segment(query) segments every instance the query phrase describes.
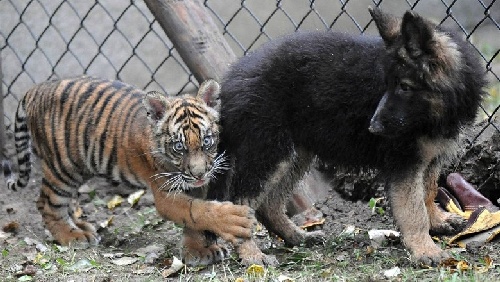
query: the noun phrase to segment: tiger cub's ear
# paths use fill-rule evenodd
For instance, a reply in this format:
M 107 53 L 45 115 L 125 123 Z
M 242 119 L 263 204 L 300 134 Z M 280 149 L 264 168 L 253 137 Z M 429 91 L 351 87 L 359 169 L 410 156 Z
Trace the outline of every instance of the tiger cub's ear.
M 219 97 L 220 91 L 220 86 L 218 82 L 212 79 L 211 79 L 204 81 L 200 86 L 197 94 L 197 98 L 203 100 L 209 107 L 213 108 L 217 111 L 221 110 L 220 109 L 220 101 Z
M 169 104 L 166 98 L 162 93 L 155 91 L 151 91 L 146 94 L 142 101 L 146 109 L 148 114 L 148 118 L 151 122 L 155 123 L 163 118 L 169 106 Z

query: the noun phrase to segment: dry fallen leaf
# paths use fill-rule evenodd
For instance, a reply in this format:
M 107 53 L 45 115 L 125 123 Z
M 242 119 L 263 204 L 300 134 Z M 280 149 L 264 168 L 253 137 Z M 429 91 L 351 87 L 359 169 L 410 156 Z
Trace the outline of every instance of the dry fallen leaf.
M 455 267 L 458 263 L 459 261 L 453 258 L 448 258 L 446 259 L 445 259 L 440 262 L 440 266 L 443 267 Z
M 477 266 L 473 269 L 477 272 L 480 273 L 484 273 L 488 271 L 493 265 L 493 261 L 490 256 L 486 255 L 484 258 L 484 266 Z
M 471 269 L 471 267 L 467 261 L 463 260 L 458 260 L 453 258 L 449 258 L 442 261 L 441 260 L 440 266 L 443 267 L 449 268 L 452 273 L 455 270 L 462 271 L 466 271 Z
M 323 225 L 325 221 L 325 218 L 322 218 L 313 220 L 312 219 L 305 222 L 304 223 L 304 224 L 300 226 L 300 228 L 305 229 L 307 229 L 311 227 L 319 225 Z
M 84 258 L 79 260 L 73 264 L 67 267 L 67 269 L 76 272 L 86 272 L 93 268 L 94 266 L 88 259 Z
M 133 270 L 133 273 L 135 274 L 144 275 L 148 275 L 153 274 L 158 270 L 155 267 L 151 266 L 142 265 L 137 269 Z
M 134 264 L 138 260 L 137 258 L 127 257 L 120 257 L 122 258 L 115 259 L 111 261 L 113 264 L 121 266 Z
M 401 274 L 401 271 L 399 267 L 395 267 L 384 271 L 383 274 L 386 278 L 390 279 L 395 277 Z
M 181 260 L 174 256 L 172 262 L 172 263 L 169 268 L 164 270 L 162 273 L 163 278 L 166 278 L 180 271 L 184 266 L 184 265 Z
M 462 260 L 458 262 L 456 266 L 457 270 L 461 271 L 465 271 L 470 269 L 470 267 L 468 263 L 466 261 Z
M 12 221 L 3 226 L 2 230 L 5 232 L 16 234 L 19 230 L 20 225 L 16 221 Z
M 294 282 L 295 280 L 285 275 L 281 274 L 278 277 L 278 281 L 281 282 Z
M 83 215 L 83 211 L 82 208 L 78 205 L 75 210 L 74 212 L 74 216 L 77 218 L 79 218 Z
M 260 277 L 264 275 L 265 269 L 262 265 L 253 264 L 247 268 L 246 273 L 249 275 L 256 277 Z
M 114 217 L 115 216 L 110 216 L 107 220 L 100 223 L 99 224 L 100 227 L 102 228 L 106 228 L 112 224 Z
M 128 203 L 132 206 L 134 206 L 140 199 L 144 194 L 145 192 L 145 190 L 139 190 L 129 195 L 127 199 Z
M 0 231 L 0 239 L 6 239 L 10 237 L 11 235 L 11 234 L 6 232 Z
M 123 198 L 121 196 L 117 195 L 116 195 L 109 201 L 108 201 L 107 205 L 108 209 L 112 210 L 116 207 L 120 205 L 123 201 Z

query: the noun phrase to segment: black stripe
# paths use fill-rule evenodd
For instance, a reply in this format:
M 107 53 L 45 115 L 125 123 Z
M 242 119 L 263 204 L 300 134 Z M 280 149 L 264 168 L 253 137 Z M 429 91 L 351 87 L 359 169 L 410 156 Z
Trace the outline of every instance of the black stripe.
M 29 138 L 22 138 L 24 139 L 20 139 L 16 140 L 16 148 L 21 148 L 24 152 L 24 150 L 28 149 L 29 145 L 30 145 Z
M 128 111 L 120 111 L 120 116 L 119 114 L 118 120 L 122 120 L 124 114 L 126 114 L 124 125 L 128 125 L 128 120 L 132 114 L 133 111 L 137 111 L 133 107 L 138 105 L 142 105 L 139 98 L 143 95 L 138 95 L 132 87 L 131 89 L 127 89 L 128 94 L 130 95 L 130 99 L 128 99 L 126 104 L 122 106 Z M 113 166 L 118 163 L 118 145 L 119 139 L 123 138 L 125 131 L 126 126 L 122 126 L 120 134 L 116 133 L 113 137 L 113 147 L 111 151 L 111 157 L 107 164 L 106 171 L 110 178 L 113 174 Z M 119 127 L 114 129 L 118 131 Z M 115 124 L 118 125 L 118 123 Z M 128 105 L 131 104 L 133 105 Z M 120 176 L 121 178 L 121 173 Z
M 51 203 L 53 202 L 49 199 L 51 198 L 47 198 L 47 202 L 51 208 L 56 209 L 66 208 L 70 206 L 69 205 L 68 203 L 64 204 L 59 204 Z
M 182 120 L 186 119 L 188 117 L 187 112 L 188 111 L 181 111 L 181 113 L 178 117 L 176 112 L 172 116 L 173 123 L 178 123 Z M 178 112 L 180 111 L 179 109 Z
M 89 97 L 94 94 L 96 87 L 103 81 L 91 81 L 86 91 L 80 95 L 76 104 L 79 109 L 77 115 L 76 127 L 75 134 L 75 138 L 79 139 L 79 137 L 83 135 L 80 132 L 80 125 L 84 119 L 87 119 L 85 123 L 84 132 L 87 132 L 87 127 L 90 127 L 89 120 L 90 120 L 89 116 L 92 109 L 88 102 L 89 102 Z M 85 166 L 88 144 L 83 143 L 83 152 L 79 152 L 84 155 L 83 159 L 82 157 L 83 163 L 80 165 Z M 78 150 L 80 150 L 80 144 L 78 140 L 77 143 Z M 84 138 L 84 142 L 88 142 L 86 138 Z M 97 99 L 94 99 L 95 103 Z M 80 170 L 83 171 L 83 168 Z
M 122 140 L 126 129 L 126 125 L 129 125 L 128 121 L 132 113 L 134 107 L 141 103 L 137 98 L 140 98 L 133 91 L 129 100 L 128 98 L 128 103 L 123 106 L 126 110 L 120 111 L 118 119 L 119 121 L 124 120 L 124 126 L 118 127 L 120 128 L 115 128 L 116 132 L 113 137 L 113 142 L 111 154 L 110 159 L 108 162 L 106 170 L 109 177 L 112 178 L 113 174 L 112 170 L 114 165 L 118 165 L 118 139 Z M 118 166 L 120 172 L 119 175 L 123 182 L 122 171 Z M 116 122 L 116 126 L 120 125 Z
M 106 119 L 103 132 L 100 137 L 99 144 L 100 144 L 99 151 L 99 166 L 101 166 L 104 159 L 104 152 L 109 123 L 111 122 L 111 116 L 107 116 Z M 134 88 L 129 87 L 120 92 L 116 92 L 109 96 L 109 98 L 113 97 L 115 95 L 121 95 L 121 97 L 117 98 L 111 106 L 111 115 L 118 114 L 116 111 L 124 100 L 128 98 L 126 95 Z M 97 117 L 97 120 L 101 120 L 103 112 L 108 105 L 110 99 L 105 99 L 106 101 Z M 107 165 L 108 167 L 112 160 L 110 158 Z M 116 147 L 113 143 L 113 149 Z M 115 143 L 115 141 L 112 142 Z
M 24 151 L 28 149 L 30 144 L 29 143 L 29 139 L 27 140 L 16 140 L 16 149 L 19 150 Z
M 29 169 L 25 170 L 27 171 L 20 171 L 19 174 L 19 179 L 23 179 L 30 174 L 31 170 Z
M 30 162 L 30 154 L 28 153 L 26 154 L 21 158 L 18 157 L 18 166 L 20 166 L 27 162 Z
M 84 131 L 84 143 L 85 155 L 89 152 L 89 148 L 91 144 L 91 137 L 94 138 L 94 136 L 89 136 L 91 135 L 89 132 L 91 127 L 94 127 L 97 120 L 90 117 L 92 111 L 95 110 L 97 105 L 105 92 L 112 88 L 112 84 L 109 84 L 100 91 L 96 93 L 98 94 L 93 96 L 95 97 L 93 104 L 92 102 L 92 104 L 89 109 L 89 116 L 82 114 L 81 118 L 82 120 L 85 116 L 88 120 Z M 93 152 L 90 152 L 92 157 L 94 156 Z M 91 164 L 94 164 L 93 160 L 91 160 Z M 81 120 L 78 121 L 81 122 Z M 110 96 L 109 94 L 108 97 Z
M 25 122 L 26 120 L 26 116 L 22 115 L 24 116 L 20 116 L 16 111 L 16 119 L 15 121 L 20 123 L 21 122 Z
M 69 108 L 67 115 L 63 117 L 65 121 L 64 149 L 69 160 L 73 167 L 74 167 L 79 171 L 83 171 L 83 163 L 74 160 L 70 151 L 71 145 L 71 141 L 72 137 L 74 138 L 78 138 L 78 134 L 73 135 L 71 131 L 71 126 L 74 122 L 73 118 L 73 108 L 77 97 L 78 99 L 83 88 L 86 86 L 89 81 L 89 79 L 85 77 L 84 79 L 80 79 L 74 82 L 81 82 L 77 88 L 78 89 L 74 89 L 74 83 L 71 88 L 67 87 L 65 91 L 69 92 L 65 94 L 67 98 L 71 91 L 72 92 L 75 93 L 73 98 L 72 103 L 67 105 Z M 61 107 L 61 115 L 62 113 L 63 106 Z
M 71 193 L 61 189 L 60 188 L 56 186 L 51 184 L 46 178 L 43 178 L 42 181 L 42 185 L 44 185 L 46 186 L 57 195 L 64 198 L 72 198 L 72 194 Z
M 193 109 L 189 109 L 186 111 L 188 111 L 191 118 L 195 118 L 204 119 L 204 115 L 205 117 L 208 113 L 204 111 L 199 110 L 201 109 L 196 109 L 197 111 L 191 110 Z M 197 113 L 198 110 L 201 113 L 199 114 Z
M 144 95 L 142 92 L 134 92 L 132 95 L 133 98 L 140 98 L 135 100 L 133 104 L 129 108 L 124 119 L 124 125 L 121 129 L 120 134 L 116 134 L 115 137 L 123 139 L 127 135 L 131 135 L 130 130 L 130 125 L 138 118 L 138 114 L 142 112 L 140 111 L 143 107 L 142 103 L 140 99 L 142 99 Z M 119 168 L 121 181 L 131 186 L 137 186 L 131 182 L 127 176 L 126 176 L 121 168 Z M 130 174 L 132 179 L 137 183 L 141 183 L 132 171 Z M 129 159 L 126 157 L 126 167 L 130 167 Z M 144 113 L 145 116 L 145 110 Z
M 24 121 L 20 121 L 18 122 L 23 122 L 19 127 L 18 125 L 20 124 L 16 123 L 15 129 L 15 133 L 26 132 L 28 131 L 28 128 L 26 123 L 25 120 Z
M 140 108 L 142 108 L 142 103 L 140 99 L 144 96 L 143 95 L 142 93 L 140 94 L 136 92 L 131 96 L 134 98 L 139 98 L 138 100 L 134 101 L 130 100 L 130 102 L 134 102 L 129 108 L 124 118 L 124 126 L 120 130 L 120 136 L 125 136 L 128 132 L 126 131 L 128 127 L 127 127 L 131 122 L 131 120 L 136 118 Z M 145 111 L 144 114 L 146 114 Z M 123 114 L 122 117 L 123 119 Z
M 51 171 L 58 180 L 62 182 L 65 186 L 74 187 L 79 185 L 80 183 L 69 175 L 64 171 L 63 172 L 61 168 L 61 171 L 56 170 L 54 166 L 54 162 L 45 162 L 47 166 L 51 169 Z M 62 177 L 62 174 L 65 174 L 66 178 L 73 182 L 73 183 L 68 182 L 66 179 Z
M 62 91 L 61 96 L 59 102 L 59 113 L 63 114 L 62 113 L 64 109 L 64 105 L 67 101 L 69 95 L 73 89 L 73 88 L 76 83 L 82 81 L 80 80 L 71 80 Z M 64 81 L 62 81 L 58 84 L 60 84 Z
M 58 177 L 57 178 L 69 186 L 73 186 L 69 183 L 66 182 L 62 176 L 63 175 L 71 181 L 76 182 L 72 177 L 70 173 L 67 171 L 62 162 L 62 159 L 58 145 L 56 135 L 56 131 L 57 131 L 55 123 L 57 111 L 56 110 L 57 105 L 53 104 L 49 109 L 51 113 L 51 124 L 50 131 L 45 133 L 47 141 L 51 136 L 53 147 L 49 149 L 53 152 L 51 152 L 54 156 L 54 158 L 50 165 L 54 174 Z M 57 171 L 55 168 L 54 163 L 56 163 L 59 165 L 60 171 Z M 60 82 L 52 88 L 53 93 L 57 87 L 62 83 Z M 59 105 L 61 108 L 61 101 L 59 101 Z M 51 101 L 48 98 L 47 101 Z
M 23 135 L 19 137 L 20 136 L 15 136 L 14 138 L 15 142 L 17 142 L 26 141 L 30 139 L 30 138 L 29 134 L 24 134 L 26 135 Z

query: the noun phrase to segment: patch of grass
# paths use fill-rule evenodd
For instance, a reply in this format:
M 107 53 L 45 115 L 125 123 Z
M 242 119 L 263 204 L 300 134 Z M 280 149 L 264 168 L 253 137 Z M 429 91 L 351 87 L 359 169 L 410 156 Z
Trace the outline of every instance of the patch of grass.
M 385 210 L 381 206 L 377 205 L 385 198 L 381 197 L 379 198 L 370 198 L 368 204 L 372 212 L 372 214 L 376 214 L 383 215 L 385 214 Z

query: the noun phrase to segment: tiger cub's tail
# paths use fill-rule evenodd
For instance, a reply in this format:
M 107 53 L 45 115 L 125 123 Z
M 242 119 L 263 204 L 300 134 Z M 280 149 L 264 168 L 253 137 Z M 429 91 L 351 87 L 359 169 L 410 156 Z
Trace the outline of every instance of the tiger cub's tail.
M 15 127 L 14 134 L 16 153 L 15 157 L 17 160 L 19 172 L 17 176 L 12 174 L 11 163 L 12 162 L 4 160 L 2 164 L 4 173 L 8 188 L 15 191 L 18 188 L 24 188 L 28 183 L 31 170 L 31 164 L 30 137 L 28 130 L 26 119 L 25 100 L 23 99 L 20 103 L 17 110 L 15 121 Z

